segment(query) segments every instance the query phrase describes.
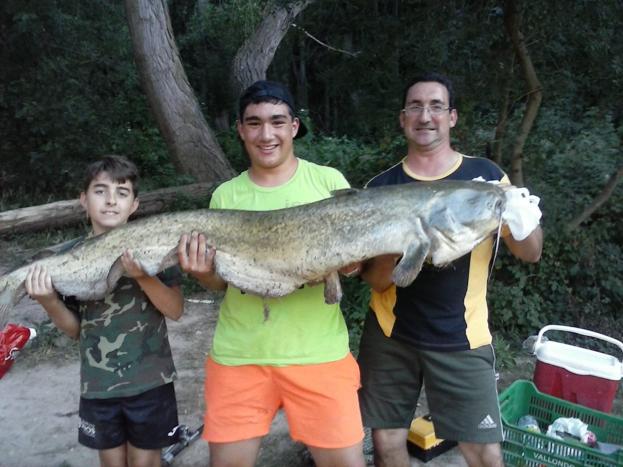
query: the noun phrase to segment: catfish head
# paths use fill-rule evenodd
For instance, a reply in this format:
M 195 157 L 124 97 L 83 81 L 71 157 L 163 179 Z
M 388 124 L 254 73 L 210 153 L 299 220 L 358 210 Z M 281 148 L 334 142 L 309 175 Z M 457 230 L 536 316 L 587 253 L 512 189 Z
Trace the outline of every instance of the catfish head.
M 431 239 L 431 248 L 430 255 L 434 265 L 444 265 L 466 254 L 500 227 L 502 214 L 505 204 L 504 189 L 499 186 L 489 183 L 475 181 L 466 185 L 464 181 L 459 188 L 454 187 L 452 182 L 448 182 L 447 189 L 441 184 L 432 200 L 427 232 Z

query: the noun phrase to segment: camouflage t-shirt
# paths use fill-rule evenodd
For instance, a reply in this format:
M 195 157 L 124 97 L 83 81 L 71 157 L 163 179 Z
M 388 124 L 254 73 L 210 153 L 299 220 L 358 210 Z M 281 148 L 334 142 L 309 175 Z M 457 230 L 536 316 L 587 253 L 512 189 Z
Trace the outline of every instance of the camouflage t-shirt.
M 81 395 L 85 398 L 96 399 L 132 396 L 173 381 L 177 377 L 170 348 L 165 317 L 153 306 L 136 281 L 122 276 L 114 291 L 101 300 L 77 302 L 80 321 Z M 180 285 L 181 273 L 178 267 L 171 267 L 157 276 L 168 286 Z

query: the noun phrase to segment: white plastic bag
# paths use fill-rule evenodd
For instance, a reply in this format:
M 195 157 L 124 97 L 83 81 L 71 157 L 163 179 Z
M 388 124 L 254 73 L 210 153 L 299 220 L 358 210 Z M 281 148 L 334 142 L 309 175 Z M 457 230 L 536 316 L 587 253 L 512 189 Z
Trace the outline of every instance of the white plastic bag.
M 563 440 L 570 438 L 592 447 L 597 444 L 596 436 L 592 431 L 588 430 L 588 425 L 577 418 L 566 418 L 562 417 L 557 419 L 549 426 L 546 434 L 553 438 Z

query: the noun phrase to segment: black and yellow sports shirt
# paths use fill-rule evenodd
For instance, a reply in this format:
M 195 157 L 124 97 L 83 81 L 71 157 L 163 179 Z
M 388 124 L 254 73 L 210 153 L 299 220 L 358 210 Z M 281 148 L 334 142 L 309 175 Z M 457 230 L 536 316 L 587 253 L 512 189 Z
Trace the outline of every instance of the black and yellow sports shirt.
M 406 342 L 422 349 L 451 352 L 476 348 L 491 343 L 491 335 L 489 330 L 486 297 L 488 273 L 493 250 L 493 239 L 489 238 L 480 244 L 470 253 L 441 268 L 426 262 L 418 276 L 410 286 L 403 288 L 393 285 L 381 294 L 373 290 L 370 305 L 386 335 Z M 368 182 L 368 187 L 436 180 L 471 180 L 480 176 L 488 181 L 496 180 L 508 183 L 507 175 L 494 163 L 486 159 L 461 155 L 456 164 L 446 173 L 438 177 L 430 178 L 418 176 L 409 170 L 404 160 L 378 175 Z

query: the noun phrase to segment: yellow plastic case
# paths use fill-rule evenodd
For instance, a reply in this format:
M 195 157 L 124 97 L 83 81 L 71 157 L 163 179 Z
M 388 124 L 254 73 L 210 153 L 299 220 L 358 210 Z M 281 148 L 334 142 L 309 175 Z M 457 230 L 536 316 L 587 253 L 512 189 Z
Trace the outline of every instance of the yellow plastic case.
M 457 443 L 453 441 L 445 440 L 436 438 L 430 415 L 429 414 L 415 418 L 412 422 L 408 433 L 407 446 L 410 454 L 425 462 L 426 462 L 454 447 Z

